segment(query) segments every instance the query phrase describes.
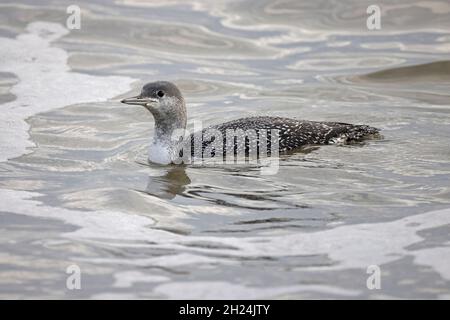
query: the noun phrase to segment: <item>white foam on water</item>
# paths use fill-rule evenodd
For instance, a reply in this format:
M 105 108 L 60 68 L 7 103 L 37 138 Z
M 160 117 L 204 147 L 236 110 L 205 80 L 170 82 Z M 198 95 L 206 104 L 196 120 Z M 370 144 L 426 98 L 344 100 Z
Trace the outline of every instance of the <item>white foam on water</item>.
M 297 285 L 273 287 L 250 287 L 239 284 L 235 284 L 219 281 L 206 281 L 204 282 L 177 282 L 165 283 L 157 286 L 154 291 L 158 294 L 161 294 L 170 299 L 234 299 L 245 300 L 274 298 L 285 295 L 296 294 L 303 292 L 315 292 L 341 296 L 356 296 L 360 291 L 343 289 L 325 285 Z
M 10 212 L 34 217 L 38 217 L 61 220 L 72 225 L 79 226 L 93 239 L 110 239 L 115 238 L 123 241 L 132 239 L 136 239 L 135 232 L 145 237 L 145 228 L 150 225 L 154 225 L 155 221 L 147 217 L 115 211 L 89 211 L 73 210 L 62 208 L 43 205 L 40 201 L 31 198 L 42 196 L 42 194 L 34 192 L 19 191 L 4 189 L 0 189 L 0 212 Z
M 382 265 L 407 257 L 413 257 L 415 264 L 430 267 L 444 279 L 450 280 L 450 248 L 447 243 L 434 247 L 415 249 L 408 248 L 425 240 L 417 233 L 424 230 L 450 225 L 450 208 L 410 216 L 389 222 L 367 223 L 338 226 L 328 230 L 313 232 L 298 232 L 288 235 L 245 237 L 186 236 L 150 228 L 155 222 L 150 218 L 121 212 L 103 211 L 82 211 L 48 206 L 35 199 L 41 193 L 0 189 L 0 211 L 38 217 L 58 219 L 80 227 L 80 229 L 63 235 L 64 237 L 87 241 L 99 242 L 103 245 L 122 247 L 132 246 L 143 247 L 146 241 L 151 244 L 146 246 L 156 249 L 167 249 L 176 253 L 145 259 L 119 258 L 115 259 L 89 258 L 89 263 L 146 267 L 153 266 L 177 267 L 191 264 L 210 266 L 236 263 L 236 258 L 247 258 L 325 255 L 334 263 L 330 265 L 309 267 L 303 269 L 320 271 L 359 269 L 364 273 L 369 265 L 378 265 L 383 269 Z M 165 283 L 156 288 L 156 292 L 175 299 L 182 288 L 188 288 L 191 293 L 190 298 L 200 298 L 207 295 L 214 298 L 238 297 L 231 294 L 259 297 L 274 296 L 308 290 L 322 290 L 331 294 L 340 292 L 322 285 L 317 288 L 302 285 L 294 286 L 266 288 L 261 295 L 254 293 L 261 291 L 241 285 L 234 287 L 231 283 L 189 282 Z M 343 290 L 342 294 L 357 294 L 357 292 Z M 130 283 L 129 274 L 126 281 Z M 88 260 L 82 256 L 80 260 Z
M 15 39 L 7 38 L 0 38 L 0 72 L 13 73 L 20 80 L 11 89 L 11 93 L 17 96 L 16 100 L 0 105 L 0 162 L 25 154 L 28 147 L 33 147 L 34 143 L 29 140 L 29 125 L 24 121 L 29 117 L 36 114 L 78 103 L 99 102 L 112 98 L 130 89 L 135 79 L 121 76 L 94 76 L 80 73 L 72 72 L 67 62 L 69 56 L 65 50 L 56 47 L 51 43 L 69 33 L 62 25 L 48 22 L 32 22 L 27 27 L 27 33 L 18 35 Z
M 118 259 L 110 258 L 99 258 L 79 259 L 80 261 L 84 261 L 96 263 L 101 264 L 112 264 L 130 265 L 144 267 L 150 266 L 155 267 L 173 268 L 182 266 L 202 264 L 202 265 L 213 264 L 236 264 L 239 262 L 224 258 L 222 259 L 215 257 L 209 257 L 197 254 L 179 253 L 181 254 L 171 254 L 150 258 L 127 260 Z
M 139 271 L 130 270 L 128 271 L 117 272 L 114 276 L 115 280 L 113 287 L 120 288 L 128 288 L 132 287 L 136 283 L 156 283 L 170 281 L 169 277 L 154 275 L 149 275 Z
M 448 242 L 442 247 L 428 248 L 415 251 L 415 257 L 414 262 L 417 264 L 427 266 L 433 269 L 440 274 L 441 277 L 445 279 L 450 280 L 450 243 Z

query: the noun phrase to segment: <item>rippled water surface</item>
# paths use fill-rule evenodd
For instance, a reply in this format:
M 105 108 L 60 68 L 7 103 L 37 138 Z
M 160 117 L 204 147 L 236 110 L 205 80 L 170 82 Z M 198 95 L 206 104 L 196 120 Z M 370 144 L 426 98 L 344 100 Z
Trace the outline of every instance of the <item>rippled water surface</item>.
M 366 26 L 366 9 L 374 1 L 154 1 L 122 0 L 77 2 L 82 11 L 81 30 L 66 30 L 66 8 L 74 1 L 25 1 L 0 4 L 0 298 L 353 298 L 450 298 L 450 3 L 446 1 L 376 1 L 382 9 L 382 30 L 369 31 Z M 381 128 L 384 138 L 353 146 L 328 146 L 281 156 L 277 175 L 261 175 L 260 168 L 245 166 L 157 166 L 146 163 L 147 147 L 152 136 L 153 118 L 144 108 L 119 104 L 120 98 L 136 93 L 143 83 L 155 80 L 172 80 L 182 89 L 188 104 L 189 125 L 200 119 L 204 126 L 251 115 L 280 115 L 302 119 L 362 123 Z M 72 264 L 81 267 L 82 290 L 66 289 L 66 268 Z M 367 269 L 372 264 L 381 268 L 381 290 L 370 290 L 366 287 Z

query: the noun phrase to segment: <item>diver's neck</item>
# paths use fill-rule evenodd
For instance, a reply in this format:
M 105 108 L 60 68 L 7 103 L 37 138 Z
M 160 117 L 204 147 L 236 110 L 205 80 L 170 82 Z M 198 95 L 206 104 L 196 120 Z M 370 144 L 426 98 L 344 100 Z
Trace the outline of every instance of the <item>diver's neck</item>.
M 162 164 L 171 164 L 178 156 L 178 154 L 184 140 L 185 134 L 186 122 L 181 120 L 173 123 L 168 123 L 155 118 L 155 126 L 153 138 L 149 150 L 149 161 Z
M 154 131 L 153 142 L 154 143 L 169 145 L 176 145 L 181 142 L 184 138 L 186 125 L 185 123 L 177 123 L 169 124 L 158 122 L 156 122 Z
M 186 107 L 183 99 L 180 100 L 171 101 L 162 107 L 155 109 L 150 109 L 151 112 L 155 121 L 153 139 L 149 156 L 149 159 L 160 156 L 164 158 L 167 163 L 167 158 L 174 159 L 184 139 L 187 120 Z M 160 155 L 156 154 L 151 153 L 160 153 Z

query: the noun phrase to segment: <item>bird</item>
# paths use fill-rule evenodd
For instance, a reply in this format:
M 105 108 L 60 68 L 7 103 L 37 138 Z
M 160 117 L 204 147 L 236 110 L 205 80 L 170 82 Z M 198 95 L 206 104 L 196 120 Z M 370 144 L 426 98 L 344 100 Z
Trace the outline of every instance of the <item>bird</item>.
M 150 162 L 163 165 L 176 164 L 194 159 L 214 158 L 225 159 L 238 156 L 246 157 L 253 156 L 260 157 L 286 152 L 311 145 L 348 144 L 360 142 L 366 139 L 379 138 L 380 129 L 366 125 L 357 125 L 340 122 L 324 122 L 304 120 L 274 116 L 255 116 L 238 119 L 211 126 L 186 136 L 187 113 L 185 100 L 179 88 L 171 82 L 165 81 L 157 81 L 145 84 L 138 96 L 122 99 L 122 103 L 130 105 L 139 105 L 145 107 L 153 116 L 155 123 L 153 139 L 150 145 L 148 158 Z

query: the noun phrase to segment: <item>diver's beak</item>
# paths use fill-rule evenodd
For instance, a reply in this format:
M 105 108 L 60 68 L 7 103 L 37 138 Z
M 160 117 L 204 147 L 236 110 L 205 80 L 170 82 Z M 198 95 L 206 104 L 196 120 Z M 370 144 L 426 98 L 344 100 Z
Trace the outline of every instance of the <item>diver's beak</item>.
M 132 97 L 121 100 L 121 102 L 125 104 L 136 105 L 140 105 L 145 106 L 153 104 L 157 102 L 157 99 L 149 98 L 151 97 L 147 97 L 135 96 L 137 97 Z

